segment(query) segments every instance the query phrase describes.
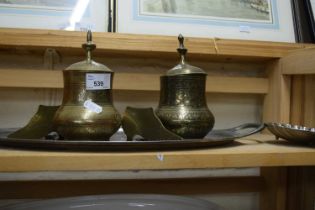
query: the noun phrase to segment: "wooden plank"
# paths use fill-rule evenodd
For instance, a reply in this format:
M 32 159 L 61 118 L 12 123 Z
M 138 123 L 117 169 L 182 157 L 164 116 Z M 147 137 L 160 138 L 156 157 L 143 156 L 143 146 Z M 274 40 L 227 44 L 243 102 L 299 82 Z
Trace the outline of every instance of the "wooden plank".
M 293 75 L 292 97 L 291 102 L 292 102 L 291 115 L 291 123 L 311 127 L 315 127 L 315 75 Z M 315 187 L 315 167 L 288 167 L 288 174 L 287 207 L 288 210 L 294 210 L 299 209 L 312 210 L 314 209 Z M 312 64 L 313 60 L 306 62 L 303 66 L 308 65 L 309 62 Z
M 214 148 L 179 151 L 162 151 L 140 152 L 103 152 L 99 153 L 89 152 L 75 152 L 29 151 L 14 149 L 0 149 L 0 172 L 47 171 L 97 171 L 102 170 L 106 171 L 121 170 L 136 170 L 185 169 L 189 168 L 193 169 L 216 168 L 241 167 L 285 166 L 308 165 L 315 165 L 315 151 L 313 148 L 301 147 L 295 147 L 284 141 L 275 141 L 274 136 L 266 135 L 254 135 L 237 141 L 241 142 L 241 144 L 237 143 L 233 146 L 227 147 Z M 163 156 L 163 161 L 160 157 Z
M 304 124 L 304 112 L 305 106 L 304 108 L 305 92 L 305 86 L 304 81 L 305 83 L 305 77 L 301 75 L 294 75 L 292 79 L 292 85 L 291 102 L 290 121 L 291 124 L 302 125 Z
M 302 174 L 303 169 L 300 167 L 288 167 L 288 175 L 287 180 L 288 178 L 287 201 L 287 210 L 291 210 L 304 209 L 304 190 L 305 186 L 304 185 L 305 180 L 304 182 L 305 177 L 303 177 L 303 172 Z
M 267 65 L 267 70 L 269 81 L 269 91 L 264 100 L 263 113 L 263 122 L 276 122 L 289 123 L 290 119 L 291 99 L 291 77 L 282 74 L 283 66 L 282 59 L 271 62 Z M 265 190 L 260 194 L 260 204 L 261 210 L 267 210 L 271 209 L 278 210 L 286 210 L 286 168 L 272 168 L 268 167 L 262 169 L 261 174 L 265 179 L 267 186 Z
M 63 88 L 63 80 L 62 73 L 61 71 L 45 70 L 7 70 L 1 69 L 0 72 L 0 87 L 17 88 Z
M 282 59 L 277 60 L 269 63 L 267 67 L 267 71 L 269 79 L 269 91 L 264 100 L 263 115 L 263 122 L 276 122 L 289 123 L 290 119 L 291 99 L 291 77 L 282 74 L 283 67 L 282 62 Z M 287 173 L 285 168 L 272 168 L 268 167 L 262 169 L 261 174 L 265 179 L 267 186 L 265 190 L 260 194 L 260 204 L 261 210 L 267 210 L 271 209 L 278 210 L 286 210 L 286 175 Z
M 207 77 L 206 88 L 206 92 L 228 93 L 240 93 L 261 94 L 267 94 L 269 90 L 268 83 L 268 79 L 264 78 L 260 78 L 240 77 L 219 77 L 209 76 Z
M 106 194 L 124 193 L 155 194 L 166 194 L 185 195 L 223 193 L 240 193 L 257 192 L 264 188 L 264 183 L 262 178 L 249 176 L 249 177 L 210 178 L 194 179 L 179 179 L 157 180 L 97 180 L 93 181 L 89 180 L 79 181 L 38 181 L 18 182 L 14 181 L 10 182 L 0 182 L 1 188 L 0 195 L 0 199 L 36 198 L 49 198 L 71 196 Z
M 308 74 L 315 74 L 315 48 L 307 48 L 309 49 L 298 50 L 294 52 L 293 52 L 286 56 L 282 58 L 283 66 L 282 73 L 285 74 L 289 75 Z
M 268 79 L 264 78 L 237 77 L 229 77 L 221 76 L 223 77 L 215 76 L 208 76 L 206 84 L 206 92 L 227 93 L 243 93 L 260 94 L 264 94 L 268 93 Z M 160 91 L 160 74 L 128 73 L 117 73 L 114 78 L 114 89 L 123 90 L 143 90 Z M 136 83 L 131 83 L 131 81 L 136 81 Z
M 21 88 L 63 88 L 63 80 L 61 71 L 43 70 L 27 70 L 23 69 L 7 70 L 2 69 L 0 72 L 0 87 Z M 229 77 L 207 76 L 207 85 L 206 92 L 231 93 L 241 93 L 264 94 L 268 93 L 268 79 L 264 78 L 236 77 Z M 114 78 L 114 89 L 121 90 L 129 90 L 152 91 L 160 91 L 160 74 L 138 73 L 124 73 L 116 72 Z
M 308 210 L 314 210 L 315 192 L 315 167 L 289 167 L 288 170 L 288 193 L 287 206 L 287 210 L 295 210 L 299 209 Z
M 287 169 L 284 167 L 274 167 L 272 168 L 269 167 L 265 168 L 261 168 L 261 174 L 265 181 L 265 189 L 261 192 L 260 197 L 260 209 L 263 210 L 287 210 L 286 206 L 287 184 Z
M 269 89 L 268 94 L 264 97 L 263 113 L 263 122 L 274 122 L 289 123 L 290 119 L 290 108 L 291 86 L 291 80 L 290 76 L 282 75 L 282 64 L 281 60 L 270 62 L 267 67 L 267 71 L 269 78 Z
M 299 75 L 295 75 L 293 78 L 292 95 L 291 104 L 292 102 L 291 113 L 291 121 L 289 121 L 293 124 L 301 125 L 309 127 L 315 127 L 315 96 L 314 91 L 315 93 L 315 75 L 304 75 L 306 76 Z
M 186 38 L 186 45 L 191 55 L 201 55 L 222 57 L 223 56 L 257 58 L 279 58 L 297 49 L 302 49 L 313 45 L 298 44 L 255 41 L 234 40 L 205 38 Z M 140 54 L 141 55 L 152 55 L 161 56 L 164 54 L 176 54 L 176 50 L 178 46 L 177 38 L 173 36 L 136 35 L 129 34 L 109 33 L 100 33 L 94 32 L 93 39 L 97 46 L 99 51 L 118 52 L 130 55 Z M 75 49 L 81 48 L 81 44 L 85 41 L 86 32 L 76 32 L 51 30 L 17 29 L 0 29 L 0 48 L 11 47 L 27 47 L 28 49 L 39 48 Z
M 249 40 L 244 41 L 238 40 L 220 39 L 216 39 L 216 44 L 218 47 L 218 53 L 220 54 L 244 56 L 250 56 L 251 54 L 254 56 L 259 56 L 273 58 L 281 58 L 287 55 L 287 54 L 296 50 L 312 47 L 314 45 L 304 44 L 298 44 L 274 42 L 254 41 L 247 41 Z
M 305 79 L 305 96 L 304 107 L 305 105 L 304 114 L 304 125 L 310 127 L 315 127 L 315 75 L 307 75 Z

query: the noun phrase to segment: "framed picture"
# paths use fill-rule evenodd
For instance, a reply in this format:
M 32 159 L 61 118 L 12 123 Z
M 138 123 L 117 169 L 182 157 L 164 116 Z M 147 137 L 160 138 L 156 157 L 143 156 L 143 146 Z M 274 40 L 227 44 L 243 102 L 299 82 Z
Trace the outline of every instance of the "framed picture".
M 307 17 L 309 25 L 308 25 L 309 27 L 310 35 L 312 38 L 312 40 L 307 40 L 310 41 L 314 42 L 315 40 L 315 0 L 304 0 L 305 2 L 305 3 L 307 10 Z
M 176 35 L 180 33 L 187 36 L 204 37 L 211 37 L 237 39 L 256 40 L 291 42 L 295 42 L 295 37 L 292 16 L 291 4 L 290 0 L 128 0 L 130 1 L 117 0 L 117 32 L 129 33 Z
M 314 11 L 315 13 L 315 0 L 305 0 L 306 4 L 308 8 L 308 11 L 312 18 L 313 22 L 315 22 L 315 18 L 314 13 L 315 15 Z
M 108 31 L 109 15 L 109 0 L 60 0 L 56 1 L 48 0 L 0 0 L 0 23 L 0 27 L 15 28 L 26 28 L 49 29 L 72 30 L 84 30 L 90 29 L 94 31 Z
M 314 20 L 312 8 L 309 0 L 291 0 L 292 2 L 292 9 L 294 25 L 295 32 L 296 42 L 303 43 L 313 43 L 315 40 L 315 35 L 314 30 L 315 32 L 314 24 Z

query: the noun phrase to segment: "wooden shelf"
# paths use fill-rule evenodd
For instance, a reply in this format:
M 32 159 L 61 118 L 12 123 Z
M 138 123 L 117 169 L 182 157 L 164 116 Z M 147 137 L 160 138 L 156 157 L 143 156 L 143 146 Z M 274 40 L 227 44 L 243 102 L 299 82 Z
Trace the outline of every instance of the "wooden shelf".
M 15 88 L 63 88 L 63 84 L 62 71 L 54 70 L 43 70 L 9 69 L 2 69 L 0 72 L 0 87 Z M 207 80 L 206 89 L 207 92 L 227 93 L 239 93 L 262 94 L 266 94 L 268 91 L 268 78 L 233 77 L 220 76 L 222 77 L 208 76 Z M 160 74 L 132 73 L 122 73 L 116 72 L 114 79 L 114 90 L 129 90 L 152 91 L 160 91 Z M 138 81 L 135 83 L 129 82 L 131 81 Z
M 31 151 L 11 149 L 0 149 L 0 172 L 19 172 L 60 171 L 86 171 L 147 170 L 190 169 L 220 168 L 239 167 L 255 167 L 313 165 L 315 164 L 315 150 L 312 148 L 293 146 L 284 141 L 276 141 L 273 136 L 267 135 L 255 135 L 239 140 L 233 145 L 222 147 L 195 150 L 175 151 L 134 152 L 58 152 L 36 151 Z
M 233 40 L 224 39 L 198 38 L 187 38 L 185 43 L 189 51 L 189 55 L 193 57 L 202 57 L 208 59 L 236 58 L 241 60 L 245 59 L 246 61 L 257 60 L 269 60 L 275 58 L 280 58 L 295 50 L 311 47 L 313 45 L 302 44 L 284 43 L 255 41 Z M 130 56 L 138 55 L 143 56 L 150 56 L 167 57 L 171 54 L 176 55 L 176 50 L 178 46 L 177 38 L 173 36 L 139 35 L 112 33 L 100 33 L 94 32 L 93 39 L 97 46 L 97 52 L 103 52 L 124 54 Z M 13 29 L 4 28 L 0 30 L 0 49 L 13 48 L 41 49 L 52 48 L 71 51 L 80 49 L 85 40 L 86 32 L 77 32 L 50 30 Z
M 289 201 L 295 205 L 295 200 L 315 197 L 313 193 L 303 193 L 303 188 L 307 187 L 313 191 L 313 175 L 299 176 L 290 173 L 286 166 L 315 166 L 315 149 L 291 144 L 285 141 L 278 141 L 269 135 L 253 135 L 239 140 L 233 144 L 220 147 L 191 150 L 169 151 L 127 152 L 86 152 L 40 151 L 0 148 L 0 181 L 2 189 L 0 198 L 33 198 L 80 195 L 84 193 L 90 194 L 119 193 L 124 192 L 137 193 L 159 193 L 207 195 L 213 193 L 260 192 L 261 209 L 270 209 L 285 210 Z M 263 94 L 263 122 L 291 122 L 293 114 L 302 118 L 304 122 L 314 114 L 314 97 L 305 100 L 300 90 L 304 90 L 304 83 L 300 84 L 300 89 L 295 88 L 294 79 L 291 86 L 291 75 L 304 74 L 314 74 L 314 45 L 287 43 L 186 37 L 186 45 L 189 50 L 189 59 L 204 61 L 205 66 L 212 67 L 211 61 L 218 62 L 220 73 L 207 78 L 207 92 Z M 72 61 L 71 55 L 84 55 L 80 45 L 86 41 L 86 32 L 20 29 L 4 29 L 0 30 L 0 50 L 3 62 L 0 71 L 0 88 L 63 88 L 61 68 Z M 113 56 L 113 61 L 118 62 L 126 60 L 138 64 L 133 66 L 127 63 L 120 67 L 124 72 L 117 71 L 115 75 L 114 89 L 124 90 L 159 91 L 159 75 L 164 66 L 158 71 L 146 71 L 146 66 L 152 66 L 149 61 L 145 67 L 142 62 L 151 57 L 155 61 L 162 61 L 177 57 L 177 36 L 167 36 L 138 35 L 111 33 L 93 33 L 93 39 L 97 46 L 95 56 Z M 197 176 L 193 178 L 186 174 L 183 180 L 168 178 L 162 181 L 159 173 L 168 172 L 204 171 L 216 168 L 246 168 L 249 167 L 261 167 L 259 176 L 207 178 L 201 179 Z M 44 58 L 49 65 L 42 65 L 41 60 L 47 48 L 55 48 L 64 60 L 58 63 L 60 70 L 49 70 L 41 68 L 55 68 L 53 55 Z M 143 173 L 155 173 L 153 180 L 132 180 L 131 174 L 139 178 L 139 171 Z M 313 94 L 314 78 L 305 78 L 306 96 Z M 239 71 L 234 78 L 227 72 L 231 70 Z M 48 177 L 59 173 L 59 177 L 53 181 Z M 117 173 L 129 180 L 117 180 Z M 87 177 L 95 174 L 95 180 L 87 181 Z M 314 203 L 314 199 L 310 199 L 310 208 L 299 209 L 311 209 Z M 231 62 L 232 66 L 225 68 L 226 62 Z M 73 180 L 73 174 L 77 176 L 77 181 L 68 181 Z M 299 192 L 292 195 L 289 190 Z M 19 56 L 27 56 L 24 61 Z M 252 69 L 254 74 L 246 74 Z M 265 74 L 255 74 L 257 70 Z M 301 108 L 305 102 L 305 110 Z M 268 78 L 258 78 L 263 75 Z M 35 59 L 36 65 L 31 64 Z M 138 69 L 139 65 L 145 68 Z
M 282 59 L 283 66 L 282 69 L 282 73 L 286 75 L 310 75 L 315 74 L 315 49 L 314 47 L 302 50 L 298 50 L 294 52 Z

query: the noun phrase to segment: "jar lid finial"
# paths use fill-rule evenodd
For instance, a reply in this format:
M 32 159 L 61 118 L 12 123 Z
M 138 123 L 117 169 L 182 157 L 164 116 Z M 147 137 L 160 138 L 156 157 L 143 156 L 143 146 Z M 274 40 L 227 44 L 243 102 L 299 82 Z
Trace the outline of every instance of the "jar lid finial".
M 93 43 L 92 38 L 92 34 L 91 30 L 88 30 L 87 34 L 86 43 L 82 44 L 82 48 L 86 51 L 87 57 L 87 61 L 90 62 L 91 60 L 91 50 L 92 52 L 95 48 L 96 50 L 96 45 Z
M 178 38 L 179 44 L 179 48 L 177 50 L 180 54 L 182 56 L 186 55 L 187 51 L 187 48 L 185 48 L 184 43 L 184 38 L 182 34 L 179 34 Z

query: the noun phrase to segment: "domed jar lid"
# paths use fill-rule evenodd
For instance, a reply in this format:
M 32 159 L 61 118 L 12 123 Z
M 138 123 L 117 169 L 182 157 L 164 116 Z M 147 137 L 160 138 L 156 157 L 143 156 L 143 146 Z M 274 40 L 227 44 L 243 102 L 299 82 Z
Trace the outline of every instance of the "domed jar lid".
M 92 32 L 89 30 L 87 33 L 87 42 L 83 44 L 82 43 L 82 47 L 86 52 L 86 59 L 83 61 L 75 63 L 66 68 L 65 70 L 71 70 L 86 71 L 84 70 L 91 71 L 98 71 L 112 73 L 113 71 L 106 66 L 100 63 L 98 63 L 92 60 L 92 52 L 95 48 L 96 50 L 96 46 L 92 41 Z
M 178 37 L 179 44 L 179 48 L 177 50 L 180 55 L 181 61 L 180 59 L 180 63 L 171 69 L 166 73 L 166 76 L 185 75 L 196 74 L 207 74 L 205 71 L 198 67 L 188 64 L 185 59 L 186 59 L 187 48 L 185 48 L 184 43 L 184 37 L 180 34 Z

